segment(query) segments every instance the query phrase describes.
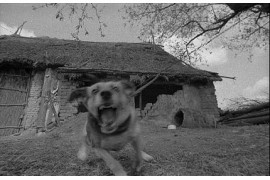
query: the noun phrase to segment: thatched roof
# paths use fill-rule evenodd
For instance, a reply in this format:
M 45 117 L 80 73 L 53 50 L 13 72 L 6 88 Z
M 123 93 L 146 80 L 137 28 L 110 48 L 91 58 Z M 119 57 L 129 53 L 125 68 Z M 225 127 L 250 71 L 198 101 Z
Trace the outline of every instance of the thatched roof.
M 133 74 L 139 73 L 144 74 L 155 74 L 161 72 L 164 74 L 171 76 L 194 76 L 214 80 L 221 80 L 217 73 L 214 73 L 196 69 L 190 66 L 184 64 L 179 60 L 170 54 L 166 52 L 160 47 L 145 43 L 127 43 L 105 42 L 91 42 L 81 41 L 63 40 L 52 38 L 30 38 L 15 36 L 0 36 L 0 64 L 7 63 L 19 63 L 28 65 L 34 68 L 43 67 L 58 67 L 63 71 L 90 71 L 90 70 L 103 72 L 123 72 Z

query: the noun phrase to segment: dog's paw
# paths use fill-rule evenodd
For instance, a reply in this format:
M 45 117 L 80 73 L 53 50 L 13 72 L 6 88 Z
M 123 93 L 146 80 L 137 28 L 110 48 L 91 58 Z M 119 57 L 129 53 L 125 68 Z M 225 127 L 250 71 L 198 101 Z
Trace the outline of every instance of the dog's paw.
M 83 160 L 81 161 L 85 161 L 86 160 L 88 156 L 86 147 L 81 147 L 78 152 L 77 155 L 78 159 Z
M 116 171 L 118 172 L 114 172 L 115 176 L 127 176 L 127 173 L 124 171 Z
M 141 162 L 137 161 L 135 161 L 132 163 L 132 167 L 136 172 L 140 172 L 142 168 L 142 162 L 140 161 Z
M 148 162 L 149 161 L 150 161 L 154 160 L 154 158 L 146 153 L 142 151 L 142 156 L 143 160 Z

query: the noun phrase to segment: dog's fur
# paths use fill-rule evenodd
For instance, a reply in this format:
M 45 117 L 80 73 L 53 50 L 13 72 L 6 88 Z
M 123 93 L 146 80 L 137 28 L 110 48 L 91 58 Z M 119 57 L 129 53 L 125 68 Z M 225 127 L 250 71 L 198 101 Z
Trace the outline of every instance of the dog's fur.
M 86 160 L 89 152 L 88 146 L 92 146 L 98 156 L 102 158 L 115 175 L 127 175 L 120 163 L 113 158 L 109 153 L 109 151 L 114 151 L 122 149 L 126 144 L 131 143 L 135 150 L 136 154 L 136 159 L 134 163 L 134 167 L 138 171 L 140 171 L 143 159 L 147 161 L 154 159 L 152 157 L 141 150 L 140 137 L 140 128 L 135 116 L 135 111 L 134 106 L 130 105 L 131 97 L 135 90 L 134 85 L 129 82 L 123 81 L 119 81 L 115 82 L 112 81 L 108 82 L 100 82 L 88 87 L 78 89 L 72 92 L 69 98 L 70 103 L 76 99 L 78 103 L 82 103 L 88 110 L 88 118 L 83 131 L 83 141 L 78 153 L 78 158 L 82 160 Z

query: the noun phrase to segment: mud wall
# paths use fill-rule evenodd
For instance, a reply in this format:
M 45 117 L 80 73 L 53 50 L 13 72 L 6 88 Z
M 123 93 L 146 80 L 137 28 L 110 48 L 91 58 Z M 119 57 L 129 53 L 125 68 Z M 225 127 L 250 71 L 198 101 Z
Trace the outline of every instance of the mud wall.
M 43 83 L 44 75 L 44 71 L 36 71 L 32 77 L 31 80 L 30 89 L 27 104 L 27 106 L 25 110 L 25 115 L 23 121 L 23 125 L 25 129 L 27 129 L 31 127 L 36 126 L 36 121 L 38 117 L 39 107 L 40 107 L 41 95 Z
M 58 77 L 61 82 L 61 86 L 59 91 L 60 101 L 60 108 L 59 117 L 61 121 L 64 121 L 73 116 L 78 111 L 76 107 L 75 107 L 70 103 L 67 101 L 69 96 L 70 95 L 72 91 L 76 89 L 78 85 L 79 84 L 74 81 L 69 80 L 65 78 L 64 77 L 64 76 L 60 74 Z
M 157 101 L 153 104 L 147 104 L 140 114 L 144 119 L 148 119 L 153 120 L 162 125 L 165 126 L 169 124 L 177 124 L 175 116 L 178 111 L 182 111 L 184 115 L 184 119 L 182 123 L 182 127 L 210 127 L 215 125 L 215 121 L 217 121 L 219 116 L 218 111 L 217 102 L 215 94 L 215 89 L 212 81 L 206 85 L 202 86 L 196 86 L 191 84 L 187 84 L 183 85 L 183 89 L 176 92 L 172 95 L 166 95 L 162 94 L 157 97 Z

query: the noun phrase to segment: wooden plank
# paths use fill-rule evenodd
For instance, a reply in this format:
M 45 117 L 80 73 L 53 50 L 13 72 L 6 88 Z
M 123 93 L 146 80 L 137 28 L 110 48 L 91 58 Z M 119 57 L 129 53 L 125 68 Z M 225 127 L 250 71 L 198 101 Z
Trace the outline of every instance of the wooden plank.
M 234 121 L 240 119 L 249 118 L 258 117 L 262 116 L 269 115 L 269 110 L 265 110 L 267 111 L 256 112 L 250 113 L 240 116 L 234 118 L 230 118 L 224 121 Z
M 269 115 L 265 116 L 258 117 L 248 118 L 240 119 L 233 121 L 225 122 L 221 123 L 227 125 L 233 125 L 231 126 L 235 125 L 250 124 L 261 124 L 266 123 L 268 122 L 269 124 Z
M 0 87 L 0 91 L 3 98 L 1 98 L 0 109 L 1 107 L 0 114 L 0 127 L 1 125 L 0 132 L 0 136 L 7 136 L 15 133 L 19 131 L 19 129 L 23 129 L 20 125 L 20 120 L 22 119 L 22 115 L 27 102 L 25 100 L 27 93 L 27 87 L 25 86 L 30 76 L 17 74 L 24 70 L 22 69 L 17 69 L 16 71 L 14 70 L 13 74 L 5 74 L 1 72 L 0 75 L 1 80 L 3 78 L 5 82 L 5 85 Z M 19 80 L 23 88 L 23 90 L 20 86 L 19 88 L 16 82 L 15 84 L 14 77 L 18 82 Z
M 1 89 L 5 90 L 16 91 L 27 93 L 27 91 L 25 90 L 21 90 L 17 89 L 9 88 L 0 87 L 0 91 Z
M 15 126 L 3 126 L 5 127 L 0 127 L 0 129 L 11 129 L 9 128 L 14 129 L 22 129 L 24 127 L 20 126 L 21 127 Z
M 52 111 L 55 118 L 56 123 L 59 127 L 60 124 L 60 121 L 57 113 L 56 112 L 55 108 L 53 104 L 53 102 L 50 98 L 50 106 Z
M 137 94 L 141 92 L 155 81 L 160 75 L 161 74 L 157 74 L 153 79 L 141 87 L 139 88 L 131 95 L 132 97 L 137 96 Z
M 32 79 L 31 76 L 32 75 L 30 75 L 27 80 L 27 84 L 26 95 L 24 100 L 27 105 L 28 103 L 28 97 L 30 93 L 31 79 Z M 23 121 L 25 114 L 25 109 L 19 120 L 18 126 L 20 126 L 18 127 L 22 126 Z M 20 131 L 20 129 L 18 129 L 16 133 L 19 133 Z
M 45 123 L 46 113 L 48 108 L 48 104 L 51 91 L 49 90 L 51 90 L 52 72 L 51 68 L 47 68 L 45 72 L 44 81 L 42 89 L 42 93 L 40 107 L 38 115 L 37 124 L 38 126 L 45 127 Z
M 20 75 L 12 74 L 0 74 L 4 76 L 8 76 L 19 77 L 28 78 L 29 76 Z
M 142 103 L 142 91 L 139 95 L 139 106 L 140 110 L 143 110 Z
M 0 127 L 0 129 L 22 129 L 25 127 L 21 126 L 3 126 L 5 127 Z M 42 128 L 43 126 L 42 127 L 38 126 L 38 128 Z
M 23 103 L 25 104 L 0 104 L 0 106 L 25 106 L 27 104 Z

